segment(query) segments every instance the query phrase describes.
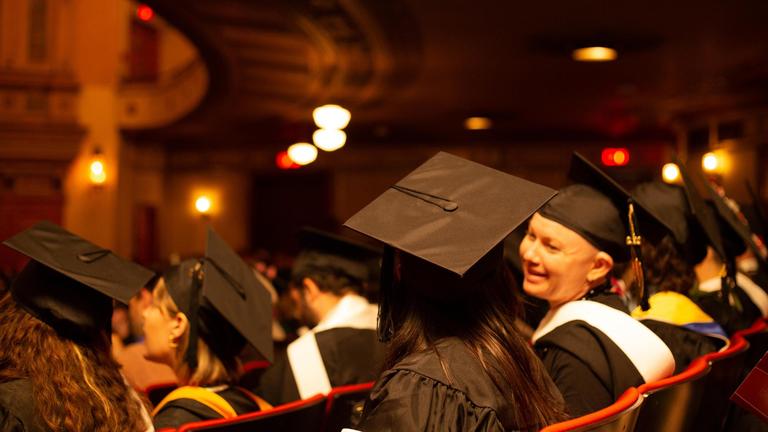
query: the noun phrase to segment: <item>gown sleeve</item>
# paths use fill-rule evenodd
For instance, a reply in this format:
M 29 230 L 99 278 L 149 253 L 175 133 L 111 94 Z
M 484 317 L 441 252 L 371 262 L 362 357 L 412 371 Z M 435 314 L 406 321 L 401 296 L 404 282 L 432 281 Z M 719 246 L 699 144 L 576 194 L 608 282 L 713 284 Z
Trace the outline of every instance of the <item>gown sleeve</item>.
M 361 422 L 356 429 L 365 432 L 390 431 L 487 431 L 502 432 L 504 429 L 495 411 L 491 408 L 477 406 L 470 401 L 464 393 L 418 373 L 406 370 L 395 370 L 385 376 L 376 386 L 366 404 Z
M 561 393 L 565 401 L 567 412 L 573 417 L 578 417 L 599 410 L 613 403 L 612 393 L 593 372 L 591 368 L 576 356 L 555 346 L 551 346 L 542 350 L 540 356 L 545 367 L 549 372 L 551 377 Z

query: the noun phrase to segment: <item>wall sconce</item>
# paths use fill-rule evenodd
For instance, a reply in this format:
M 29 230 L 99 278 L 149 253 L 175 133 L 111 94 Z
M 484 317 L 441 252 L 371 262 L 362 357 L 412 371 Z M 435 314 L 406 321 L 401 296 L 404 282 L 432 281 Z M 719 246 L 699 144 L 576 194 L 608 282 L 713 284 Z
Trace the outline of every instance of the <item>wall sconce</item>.
M 710 174 L 721 174 L 725 172 L 727 160 L 726 159 L 726 154 L 722 151 L 716 151 L 714 152 L 709 152 L 703 155 L 702 160 L 702 168 L 705 173 Z
M 96 148 L 94 151 L 89 164 L 89 180 L 92 184 L 96 186 L 100 186 L 104 184 L 106 180 L 106 173 L 104 161 L 103 156 L 100 149 Z
M 212 202 L 210 197 L 206 195 L 199 195 L 195 200 L 195 209 L 201 217 L 209 217 L 211 213 L 212 207 Z

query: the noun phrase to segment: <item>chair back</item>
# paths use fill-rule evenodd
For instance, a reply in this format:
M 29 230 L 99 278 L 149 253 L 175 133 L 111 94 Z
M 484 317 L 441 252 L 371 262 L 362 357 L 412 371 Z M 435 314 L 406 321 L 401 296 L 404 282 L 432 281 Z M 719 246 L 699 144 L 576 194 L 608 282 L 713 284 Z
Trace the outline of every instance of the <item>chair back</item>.
M 337 387 L 333 388 L 327 395 L 325 432 L 337 432 L 344 428 L 354 428 L 360 419 L 362 412 L 362 407 L 370 392 L 373 386 L 373 382 Z
M 706 384 L 699 411 L 694 417 L 694 426 L 696 431 L 721 431 L 728 415 L 729 407 L 729 397 L 735 390 L 742 376 L 749 345 L 742 337 L 736 336 L 731 339 L 730 344 L 725 350 L 703 356 L 710 364 L 711 369 L 710 373 L 706 378 Z
M 710 371 L 709 361 L 703 356 L 694 360 L 685 371 L 667 378 L 655 382 L 642 385 L 637 389 L 644 395 L 644 401 L 640 410 L 635 430 L 639 432 L 677 432 L 693 430 L 694 421 L 699 413 L 701 402 L 707 382 L 705 378 Z
M 326 403 L 326 399 L 324 395 L 319 394 L 310 398 L 281 405 L 269 410 L 245 414 L 229 419 L 219 419 L 188 423 L 179 428 L 179 432 L 199 432 L 206 431 L 229 432 L 255 432 L 278 431 L 297 431 L 320 432 L 323 425 Z
M 637 420 L 639 410 L 643 402 L 643 398 L 637 388 L 632 387 L 625 391 L 617 400 L 614 404 L 593 413 L 588 414 L 584 416 L 558 423 L 543 428 L 540 432 L 563 432 L 567 431 L 578 432 L 588 431 L 611 432 L 629 432 L 633 431 Z

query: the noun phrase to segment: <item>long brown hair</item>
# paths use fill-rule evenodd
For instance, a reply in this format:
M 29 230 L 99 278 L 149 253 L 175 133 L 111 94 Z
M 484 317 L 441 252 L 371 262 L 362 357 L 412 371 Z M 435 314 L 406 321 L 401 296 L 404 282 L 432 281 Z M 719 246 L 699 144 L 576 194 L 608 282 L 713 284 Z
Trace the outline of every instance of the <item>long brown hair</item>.
M 52 431 L 111 431 L 120 430 L 137 431 L 146 429 L 140 403 L 119 372 L 119 365 L 112 359 L 107 335 L 97 340 L 76 342 L 61 336 L 51 327 L 24 311 L 18 306 L 8 292 L 0 296 L 0 383 L 18 379 L 26 379 L 30 381 L 38 415 Z
M 499 256 L 489 273 L 485 267 L 480 278 L 468 273 L 463 279 L 432 266 L 427 268 L 423 263 L 408 271 L 403 263 L 400 281 L 392 286 L 396 299 L 393 304 L 395 325 L 385 364 L 387 369 L 394 367 L 401 360 L 412 353 L 435 350 L 436 342 L 444 337 L 456 337 L 462 341 L 511 406 L 515 407 L 515 429 L 534 430 L 566 418 L 563 401 L 544 367 L 527 342 L 517 331 L 513 321 L 522 313 L 522 305 L 511 275 Z M 451 381 L 450 365 L 440 359 L 443 370 Z M 488 263 L 480 263 L 481 268 Z

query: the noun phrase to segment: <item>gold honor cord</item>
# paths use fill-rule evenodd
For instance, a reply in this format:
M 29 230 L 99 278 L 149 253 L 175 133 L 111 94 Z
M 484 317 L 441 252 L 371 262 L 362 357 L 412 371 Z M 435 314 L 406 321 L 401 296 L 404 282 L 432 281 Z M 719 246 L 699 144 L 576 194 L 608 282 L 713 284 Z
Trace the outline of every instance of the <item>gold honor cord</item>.
M 626 244 L 630 247 L 631 263 L 636 282 L 639 288 L 639 295 L 641 302 L 641 307 L 644 312 L 649 309 L 648 301 L 644 294 L 644 274 L 640 257 L 641 253 L 640 248 L 642 244 L 642 237 L 637 232 L 637 222 L 633 204 L 630 200 L 628 203 L 628 216 L 629 234 L 626 238 Z

